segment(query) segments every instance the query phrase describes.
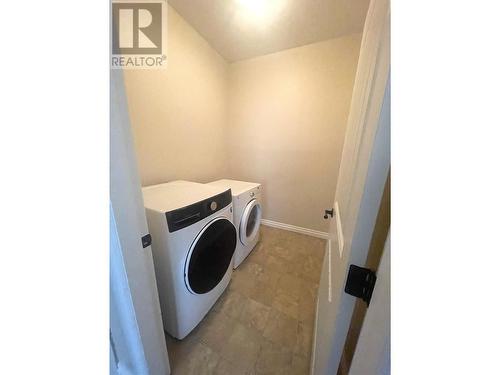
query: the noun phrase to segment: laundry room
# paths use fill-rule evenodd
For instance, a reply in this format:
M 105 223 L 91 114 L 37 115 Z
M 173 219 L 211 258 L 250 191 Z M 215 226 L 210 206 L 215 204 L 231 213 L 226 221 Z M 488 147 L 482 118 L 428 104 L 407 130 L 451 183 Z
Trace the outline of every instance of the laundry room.
M 2 92 L 0 154 L 2 176 L 0 268 L 0 375 L 32 374 L 75 375 L 499 375 L 500 305 L 496 299 L 499 272 L 500 152 L 499 70 L 500 1 L 284 0 L 50 0 L 2 2 L 0 84 Z
M 125 217 L 132 209 L 144 212 L 146 219 L 138 219 L 143 230 L 142 247 L 151 252 L 140 276 L 138 267 L 133 272 L 142 278 L 149 273 L 150 295 L 139 294 L 135 303 L 144 305 L 156 300 L 148 316 L 151 334 L 143 345 L 156 352 L 156 359 L 144 358 L 155 363 L 158 373 L 187 374 L 331 374 L 331 359 L 321 342 L 328 331 L 322 317 L 330 313 L 321 307 L 324 300 L 331 300 L 331 248 L 344 246 L 339 211 L 352 213 L 347 197 L 341 195 L 348 180 L 339 185 L 340 172 L 352 179 L 357 178 L 349 160 L 361 149 L 351 147 L 356 142 L 366 144 L 368 156 L 378 139 L 362 139 L 364 133 L 350 116 L 362 41 L 368 44 L 364 72 L 373 69 L 374 50 L 388 41 L 387 29 L 378 26 L 372 38 L 363 35 L 370 0 L 347 2 L 339 0 L 303 1 L 240 0 L 205 2 L 194 0 L 171 0 L 163 4 L 162 42 L 165 65 L 150 69 L 127 68 L 112 71 L 112 108 L 118 108 L 115 119 L 127 127 L 112 131 L 111 160 L 125 160 L 112 166 L 112 193 L 131 206 L 121 212 Z M 381 114 L 388 73 L 388 50 L 380 47 L 383 61 L 377 68 L 381 83 L 365 76 L 358 86 L 376 85 L 374 95 Z M 339 374 L 348 374 L 359 329 L 354 326 L 345 341 L 354 345 L 340 349 L 335 360 Z M 375 206 L 389 202 L 387 157 L 384 161 Z M 375 230 L 380 232 L 379 262 L 390 222 L 386 216 Z M 120 324 L 114 330 L 112 318 L 111 339 L 120 359 Z M 113 181 L 133 181 L 134 191 L 113 190 Z M 385 24 L 389 21 L 375 13 L 373 23 Z M 368 113 L 361 88 L 357 99 Z M 347 140 L 348 126 L 352 126 L 352 140 Z M 386 2 L 377 0 L 379 9 L 388 6 Z M 365 311 L 353 314 L 362 320 Z M 347 222 L 345 231 L 355 224 Z M 381 146 L 388 155 L 386 142 Z

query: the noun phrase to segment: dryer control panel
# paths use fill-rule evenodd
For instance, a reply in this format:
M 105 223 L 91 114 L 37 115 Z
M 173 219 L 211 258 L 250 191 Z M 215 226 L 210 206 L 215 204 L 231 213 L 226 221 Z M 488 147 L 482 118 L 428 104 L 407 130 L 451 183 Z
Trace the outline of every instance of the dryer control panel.
M 212 197 L 185 207 L 168 212 L 165 214 L 166 216 L 169 232 L 174 232 L 191 225 L 213 214 L 229 205 L 232 201 L 232 196 L 231 191 L 229 188 L 227 191 Z

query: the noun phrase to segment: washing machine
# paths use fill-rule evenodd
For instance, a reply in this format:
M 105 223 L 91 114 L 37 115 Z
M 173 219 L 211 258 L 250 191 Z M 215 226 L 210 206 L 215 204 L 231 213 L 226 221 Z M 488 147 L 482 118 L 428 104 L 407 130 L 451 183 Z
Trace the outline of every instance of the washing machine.
M 231 277 L 237 240 L 237 232 L 233 222 L 233 209 L 231 191 L 226 188 L 184 181 L 175 181 L 142 188 L 148 226 L 152 239 L 152 250 L 164 327 L 165 331 L 175 338 L 182 339 L 192 331 L 208 312 L 228 285 Z
M 262 203 L 261 199 L 262 188 L 261 184 L 234 180 L 223 179 L 206 184 L 211 186 L 223 189 L 231 189 L 233 201 L 234 213 L 234 223 L 237 229 L 238 239 L 234 259 L 234 268 L 237 268 L 250 253 L 259 240 L 260 230 L 260 226 L 262 215 Z

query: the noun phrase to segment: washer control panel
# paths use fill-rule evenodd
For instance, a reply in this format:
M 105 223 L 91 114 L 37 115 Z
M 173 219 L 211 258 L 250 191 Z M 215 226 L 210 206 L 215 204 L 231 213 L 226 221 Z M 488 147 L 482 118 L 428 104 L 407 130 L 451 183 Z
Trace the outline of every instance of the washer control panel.
M 231 204 L 232 198 L 231 190 L 230 189 L 222 193 L 204 200 L 185 207 L 168 212 L 166 212 L 166 218 L 170 233 L 193 224 L 211 215 L 217 211 Z

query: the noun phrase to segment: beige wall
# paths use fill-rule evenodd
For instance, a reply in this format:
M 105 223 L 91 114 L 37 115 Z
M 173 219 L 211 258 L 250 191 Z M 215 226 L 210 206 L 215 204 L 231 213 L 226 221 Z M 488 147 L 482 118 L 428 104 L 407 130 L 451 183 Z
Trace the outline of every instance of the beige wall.
M 178 179 L 185 179 L 203 182 L 227 176 L 226 152 L 224 130 L 227 123 L 228 73 L 228 64 L 198 33 L 177 14 L 173 8 L 168 7 L 168 65 L 166 70 L 125 70 L 125 81 L 136 150 L 142 184 L 147 185 Z
M 316 230 L 327 231 L 327 221 L 322 219 L 324 209 L 332 205 L 361 38 L 360 34 L 334 39 L 231 64 L 227 63 L 173 8 L 168 7 L 168 66 L 166 70 L 125 70 L 125 82 L 137 156 L 142 185 L 147 185 L 178 179 L 206 182 L 221 178 L 231 178 L 259 182 L 264 185 L 264 218 Z
M 229 70 L 229 131 L 230 178 L 261 182 L 264 187 L 264 218 L 284 223 L 327 232 L 329 223 L 323 219 L 324 209 L 332 207 L 358 56 L 362 34 L 355 34 L 231 64 Z

